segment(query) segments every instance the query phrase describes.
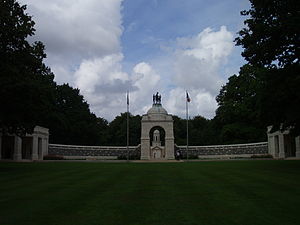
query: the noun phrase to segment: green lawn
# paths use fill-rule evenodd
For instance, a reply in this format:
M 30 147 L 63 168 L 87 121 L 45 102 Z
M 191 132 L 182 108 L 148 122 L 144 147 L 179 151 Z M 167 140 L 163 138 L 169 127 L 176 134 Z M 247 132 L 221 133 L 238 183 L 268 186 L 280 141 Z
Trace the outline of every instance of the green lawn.
M 258 160 L 256 161 L 227 161 L 176 163 L 95 163 L 73 162 L 29 163 L 12 163 L 4 162 L 0 163 L 0 225 L 7 225 L 11 224 L 26 225 L 30 224 L 43 225 L 53 224 L 70 225 L 87 225 L 100 224 L 107 225 L 114 224 L 165 225 L 214 224 L 219 225 L 224 224 L 233 225 L 278 224 L 283 225 L 300 224 L 300 161 L 288 161 Z

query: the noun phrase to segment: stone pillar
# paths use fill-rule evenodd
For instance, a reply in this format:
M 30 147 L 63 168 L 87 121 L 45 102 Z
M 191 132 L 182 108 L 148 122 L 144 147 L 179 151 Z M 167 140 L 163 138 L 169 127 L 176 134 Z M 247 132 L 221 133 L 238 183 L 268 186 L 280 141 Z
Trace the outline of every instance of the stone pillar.
M 279 141 L 279 158 L 285 158 L 285 154 L 284 141 L 284 135 L 285 134 L 281 133 L 278 135 Z
M 271 156 L 275 157 L 275 139 L 274 135 L 268 134 L 268 154 L 273 155 Z
M 22 160 L 22 140 L 19 136 L 15 135 L 14 138 L 14 150 L 13 159 L 16 160 Z
M 47 146 L 47 138 L 43 137 L 42 139 L 41 148 L 41 154 L 39 155 L 39 159 L 42 160 L 43 160 L 43 156 L 46 154 L 47 148 L 46 150 Z
M 300 136 L 296 136 L 298 137 L 295 137 L 296 151 L 296 158 L 300 158 Z
M 149 160 L 150 158 L 150 138 L 141 138 L 141 160 Z
M 172 159 L 176 158 L 174 156 L 174 138 L 170 137 L 166 137 L 165 140 L 166 157 L 166 159 Z
M 38 160 L 38 137 L 37 135 L 33 135 L 33 137 L 32 142 L 33 140 L 32 147 L 32 160 Z
M 48 155 L 49 145 L 49 139 L 47 136 L 45 139 L 45 148 L 44 155 L 42 156 Z
M 267 129 L 268 145 L 268 154 L 272 155 L 274 158 L 278 158 L 279 156 L 279 152 L 278 137 L 278 133 L 280 132 L 276 131 L 278 132 L 272 132 L 271 134 L 271 131 L 273 127 L 274 126 L 268 126 Z

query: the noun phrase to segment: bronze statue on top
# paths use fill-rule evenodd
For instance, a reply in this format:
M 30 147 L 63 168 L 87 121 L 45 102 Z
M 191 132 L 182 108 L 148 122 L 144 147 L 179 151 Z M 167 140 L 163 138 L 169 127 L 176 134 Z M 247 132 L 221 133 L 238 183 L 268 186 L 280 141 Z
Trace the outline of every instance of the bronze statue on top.
M 156 105 L 154 104 L 159 104 L 160 106 L 161 102 L 161 94 L 160 96 L 158 92 L 155 94 L 153 94 L 153 104 Z

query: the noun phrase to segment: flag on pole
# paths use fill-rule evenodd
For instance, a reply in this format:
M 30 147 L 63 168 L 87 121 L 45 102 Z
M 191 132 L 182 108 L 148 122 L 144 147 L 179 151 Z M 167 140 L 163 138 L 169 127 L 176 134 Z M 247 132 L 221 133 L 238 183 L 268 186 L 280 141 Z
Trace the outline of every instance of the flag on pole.
M 127 105 L 129 105 L 129 92 L 127 90 Z
M 126 95 L 127 99 L 127 161 L 129 161 L 129 91 L 127 91 L 127 97 Z
M 186 92 L 186 98 L 187 102 L 190 102 L 191 100 L 189 96 L 188 92 Z

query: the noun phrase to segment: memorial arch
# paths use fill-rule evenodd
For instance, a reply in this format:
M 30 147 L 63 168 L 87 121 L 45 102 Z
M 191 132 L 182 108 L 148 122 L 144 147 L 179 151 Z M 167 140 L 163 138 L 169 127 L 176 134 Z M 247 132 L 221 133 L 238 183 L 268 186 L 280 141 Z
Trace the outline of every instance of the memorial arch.
M 162 106 L 161 101 L 161 96 L 157 94 L 153 96 L 153 103 L 152 107 L 148 110 L 147 114 L 143 115 L 141 123 L 141 160 L 158 159 L 174 159 L 174 142 L 173 123 L 173 119 Z

